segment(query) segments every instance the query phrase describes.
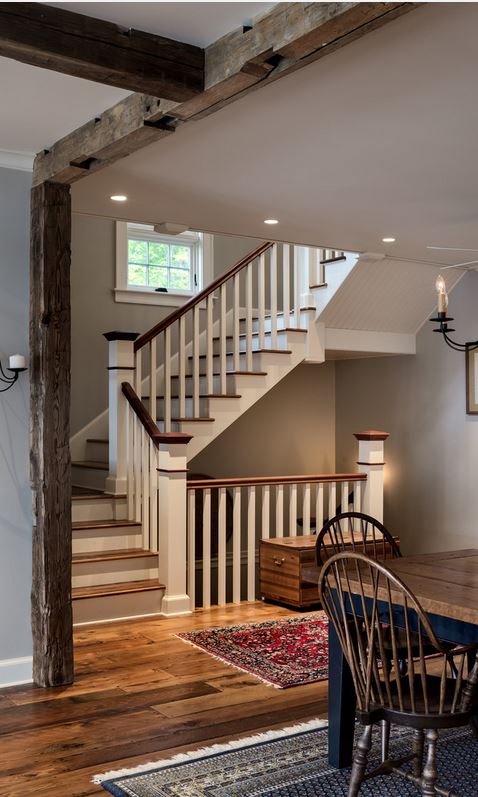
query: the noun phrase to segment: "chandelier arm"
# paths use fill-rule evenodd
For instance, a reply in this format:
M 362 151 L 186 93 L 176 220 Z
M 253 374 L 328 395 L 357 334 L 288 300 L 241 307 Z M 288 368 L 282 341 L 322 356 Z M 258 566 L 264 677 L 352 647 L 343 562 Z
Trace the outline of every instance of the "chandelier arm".
M 10 382 L 15 381 L 16 377 L 10 377 L 4 372 L 3 367 L 0 360 L 0 371 L 4 379 L 2 381 Z
M 1 388 L 0 389 L 0 393 L 6 392 L 7 391 L 15 384 L 16 380 L 16 378 L 9 383 L 7 387 Z M 2 381 L 4 381 L 3 379 Z
M 442 330 L 443 337 L 448 346 L 456 351 L 466 352 L 468 348 L 466 344 L 462 344 L 452 340 L 444 330 Z

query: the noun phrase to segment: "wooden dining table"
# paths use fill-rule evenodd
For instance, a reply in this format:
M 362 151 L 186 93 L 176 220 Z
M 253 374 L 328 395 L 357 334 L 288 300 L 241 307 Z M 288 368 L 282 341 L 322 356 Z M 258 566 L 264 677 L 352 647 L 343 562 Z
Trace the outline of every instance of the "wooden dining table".
M 386 561 L 386 566 L 402 580 L 414 594 L 429 617 L 437 637 L 442 640 L 458 644 L 469 644 L 478 643 L 478 549 L 468 549 L 408 556 Z M 329 727 L 329 761 L 332 766 L 341 768 L 351 765 L 355 722 L 355 692 L 350 672 L 333 625 L 329 622 L 328 705 Z M 307 568 L 303 575 L 308 580 L 318 582 L 320 568 Z M 351 579 L 351 593 L 355 588 Z

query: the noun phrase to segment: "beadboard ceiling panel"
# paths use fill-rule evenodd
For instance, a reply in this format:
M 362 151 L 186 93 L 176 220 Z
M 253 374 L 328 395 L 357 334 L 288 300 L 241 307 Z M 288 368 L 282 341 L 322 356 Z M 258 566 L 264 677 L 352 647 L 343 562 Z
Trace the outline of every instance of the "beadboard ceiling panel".
M 332 328 L 415 334 L 427 318 L 431 316 L 436 308 L 434 283 L 439 272 L 438 267 L 427 264 L 386 259 L 380 260 L 363 255 L 323 312 L 319 319 Z M 451 269 L 444 272 L 447 287 L 450 292 L 464 272 L 459 269 Z M 326 269 L 331 269 L 334 265 L 329 265 Z

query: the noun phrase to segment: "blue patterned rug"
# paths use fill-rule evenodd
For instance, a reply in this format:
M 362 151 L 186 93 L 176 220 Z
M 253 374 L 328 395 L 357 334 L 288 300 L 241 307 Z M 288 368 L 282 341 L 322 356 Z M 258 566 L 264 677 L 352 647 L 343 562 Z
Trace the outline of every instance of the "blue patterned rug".
M 93 780 L 116 797 L 347 797 L 350 769 L 338 770 L 330 768 L 327 759 L 327 730 L 320 721 L 234 742 L 230 745 L 219 745 L 146 766 L 129 773 L 108 773 Z M 476 797 L 478 773 L 478 744 L 469 728 L 441 732 L 438 753 L 439 786 L 446 789 L 454 788 L 464 797 Z M 419 797 L 420 791 L 405 779 L 395 775 L 371 779 L 362 786 L 359 797 Z M 406 729 L 394 729 L 390 753 L 397 758 L 411 751 L 411 732 Z M 378 730 L 369 765 L 375 766 L 378 762 Z

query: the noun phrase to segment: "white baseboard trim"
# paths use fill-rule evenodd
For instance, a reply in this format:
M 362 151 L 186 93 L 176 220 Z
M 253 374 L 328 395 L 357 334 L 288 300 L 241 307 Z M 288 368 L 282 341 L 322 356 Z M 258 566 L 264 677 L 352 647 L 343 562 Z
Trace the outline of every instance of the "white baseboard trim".
M 30 683 L 32 682 L 32 656 L 0 660 L 0 688 Z

